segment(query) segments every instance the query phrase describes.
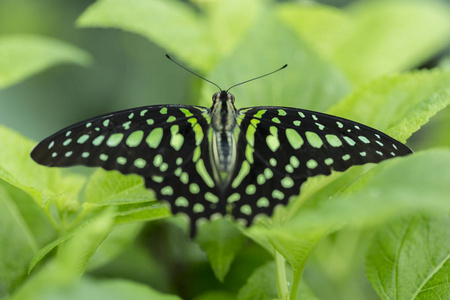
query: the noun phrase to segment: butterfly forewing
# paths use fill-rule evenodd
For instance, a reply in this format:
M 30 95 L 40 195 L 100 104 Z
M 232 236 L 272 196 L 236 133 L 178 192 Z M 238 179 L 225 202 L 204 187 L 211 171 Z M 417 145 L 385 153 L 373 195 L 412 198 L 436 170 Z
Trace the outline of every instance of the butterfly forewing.
M 278 204 L 286 204 L 291 197 L 299 194 L 301 185 L 310 177 L 321 174 L 326 175 L 330 174 L 332 170 L 343 171 L 354 165 L 359 165 L 371 162 L 376 163 L 386 159 L 411 153 L 410 149 L 401 143 L 374 129 L 349 120 L 311 111 L 280 107 L 254 107 L 239 110 L 237 121 L 240 129 L 238 147 L 239 151 L 237 161 L 241 162 L 234 175 L 235 181 L 231 188 L 229 200 L 232 204 L 234 217 L 246 220 L 249 225 L 255 216 L 261 213 L 268 215 L 272 214 L 274 206 Z
M 135 173 L 139 175 L 168 173 L 173 172 L 177 165 L 183 163 L 183 158 L 193 152 L 197 144 L 201 142 L 200 138 L 195 136 L 194 126 L 208 126 L 203 114 L 208 110 L 202 107 L 157 105 L 132 109 L 105 115 L 84 121 L 68 127 L 42 141 L 31 153 L 32 158 L 39 163 L 48 166 L 70 166 L 75 165 L 98 166 L 110 170 L 114 169 L 126 174 Z M 162 155 L 174 158 L 168 163 L 161 162 Z

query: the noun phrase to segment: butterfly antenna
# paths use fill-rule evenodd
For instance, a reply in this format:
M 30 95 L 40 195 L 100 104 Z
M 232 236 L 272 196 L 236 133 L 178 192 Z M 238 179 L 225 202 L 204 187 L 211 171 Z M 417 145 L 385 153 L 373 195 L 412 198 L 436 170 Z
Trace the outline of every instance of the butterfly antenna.
M 276 70 L 260 76 L 250 79 L 240 83 L 234 85 L 229 88 L 228 88 L 226 92 L 227 92 L 231 89 L 235 87 L 251 81 L 267 76 L 277 72 L 287 67 L 288 65 L 286 64 L 280 68 Z
M 176 61 L 167 54 L 165 56 L 174 63 L 187 71 L 200 78 L 212 84 L 217 87 L 221 92 L 222 90 L 218 85 L 211 81 L 207 79 L 192 71 L 186 67 L 182 65 Z

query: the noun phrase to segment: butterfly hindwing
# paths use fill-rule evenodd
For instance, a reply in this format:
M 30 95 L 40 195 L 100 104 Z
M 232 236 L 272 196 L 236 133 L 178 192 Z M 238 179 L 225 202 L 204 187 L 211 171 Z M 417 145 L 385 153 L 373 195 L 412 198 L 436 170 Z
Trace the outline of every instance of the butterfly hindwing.
M 291 197 L 299 194 L 301 185 L 310 177 L 321 174 L 326 175 L 330 174 L 332 170 L 343 171 L 354 165 L 359 165 L 371 162 L 376 163 L 386 159 L 411 153 L 410 149 L 401 143 L 374 129 L 352 121 L 329 115 L 300 109 L 280 107 L 255 107 L 240 109 L 237 119 L 240 131 L 238 145 L 239 152 L 237 161 L 242 161 L 241 165 L 236 168 L 234 176 L 236 181 L 230 192 L 231 196 L 228 201 L 232 203 L 234 217 L 246 220 L 249 226 L 255 216 L 261 213 L 271 216 L 275 205 L 280 204 L 285 205 Z

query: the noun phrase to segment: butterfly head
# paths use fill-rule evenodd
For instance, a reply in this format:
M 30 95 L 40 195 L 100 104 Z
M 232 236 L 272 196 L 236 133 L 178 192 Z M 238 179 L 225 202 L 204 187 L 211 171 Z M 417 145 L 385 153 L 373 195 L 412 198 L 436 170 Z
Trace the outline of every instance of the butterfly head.
M 234 104 L 235 100 L 234 95 L 226 91 L 221 90 L 223 91 L 219 92 L 218 92 L 214 94 L 212 98 L 213 102 L 213 108 L 220 106 L 233 108 L 235 110 Z

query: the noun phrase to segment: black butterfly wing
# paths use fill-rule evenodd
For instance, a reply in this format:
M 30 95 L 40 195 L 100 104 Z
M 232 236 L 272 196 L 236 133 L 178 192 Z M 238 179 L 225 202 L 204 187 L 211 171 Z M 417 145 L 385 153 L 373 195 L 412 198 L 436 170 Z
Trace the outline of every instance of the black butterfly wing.
M 242 162 L 235 170 L 235 182 L 231 183 L 228 201 L 231 203 L 233 216 L 238 219 L 244 219 L 249 226 L 256 215 L 263 213 L 270 216 L 275 206 L 279 204 L 286 205 L 290 198 L 299 194 L 301 185 L 310 177 L 321 174 L 326 175 L 330 174 L 332 170 L 343 171 L 354 165 L 360 165 L 371 162 L 376 163 L 392 157 L 401 156 L 413 153 L 408 147 L 381 132 L 367 126 L 345 119 L 311 111 L 282 107 L 254 107 L 240 110 L 237 119 L 240 130 L 238 145 L 239 150 L 237 161 Z
M 212 214 L 218 212 L 218 201 L 215 184 L 212 180 L 207 137 L 210 121 L 208 108 L 184 105 L 157 105 L 131 109 L 104 115 L 84 121 L 68 127 L 47 138 L 37 145 L 30 155 L 39 164 L 54 167 L 80 165 L 101 167 L 107 170 L 117 170 L 124 174 L 133 173 L 144 177 L 146 186 L 155 191 L 158 200 L 165 200 L 169 202 L 173 213 L 183 212 L 189 215 L 194 231 L 196 220 L 203 217 L 209 219 Z M 224 208 L 219 212 L 225 214 Z

